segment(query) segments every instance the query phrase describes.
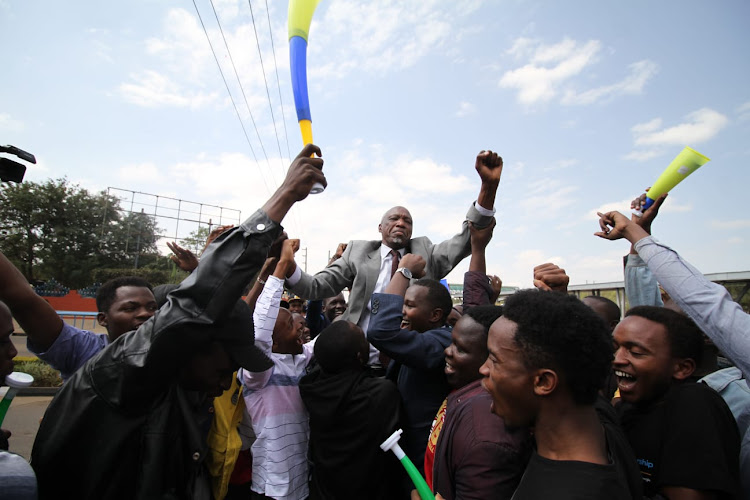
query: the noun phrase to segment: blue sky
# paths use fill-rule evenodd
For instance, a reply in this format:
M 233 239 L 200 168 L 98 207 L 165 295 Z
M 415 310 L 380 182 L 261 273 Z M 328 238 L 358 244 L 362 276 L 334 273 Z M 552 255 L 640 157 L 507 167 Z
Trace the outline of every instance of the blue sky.
M 713 159 L 671 192 L 653 232 L 705 273 L 749 270 L 745 248 L 750 238 L 750 218 L 746 209 L 750 121 L 749 3 L 738 0 L 711 1 L 384 1 L 322 0 L 314 17 L 309 40 L 308 71 L 315 142 L 322 148 L 330 188 L 298 205 L 284 223 L 291 237 L 301 238 L 310 271 L 320 270 L 337 243 L 354 239 L 378 239 L 377 225 L 383 212 L 393 205 L 406 205 L 415 217 L 414 233 L 439 241 L 455 233 L 480 184 L 473 161 L 480 149 L 498 150 L 506 162 L 496 204 L 498 224 L 488 251 L 488 270 L 510 286 L 530 286 L 533 265 L 551 261 L 566 268 L 573 284 L 622 280 L 621 259 L 629 245 L 596 239 L 596 210 L 628 209 L 630 200 L 648 187 L 686 144 Z M 213 0 L 242 85 L 240 90 L 209 1 L 195 0 L 249 135 L 248 145 L 191 1 L 72 2 L 0 0 L 0 144 L 12 144 L 36 154 L 39 163 L 27 171 L 26 180 L 65 177 L 90 189 L 122 188 L 238 209 L 248 217 L 281 181 L 289 161 L 302 146 L 293 105 L 287 50 L 286 1 L 251 0 L 254 30 L 248 1 Z M 458 283 L 468 260 L 448 277 Z

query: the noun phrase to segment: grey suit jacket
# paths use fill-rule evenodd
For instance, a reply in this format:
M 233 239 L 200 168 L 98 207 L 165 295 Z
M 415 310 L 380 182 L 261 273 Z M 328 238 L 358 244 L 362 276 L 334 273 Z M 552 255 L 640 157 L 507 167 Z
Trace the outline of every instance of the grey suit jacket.
M 303 271 L 300 280 L 290 289 L 296 294 L 304 298 L 316 300 L 334 296 L 348 287 L 350 291 L 348 306 L 343 318 L 358 324 L 374 291 L 380 269 L 381 262 L 379 249 L 381 245 L 381 240 L 354 240 L 349 242 L 344 254 L 330 266 L 312 276 Z M 427 237 L 412 238 L 406 248 L 406 252 L 420 255 L 426 260 L 425 277 L 438 280 L 444 277 L 462 260 L 471 253 L 469 221 L 473 222 L 477 227 L 486 227 L 491 221 L 491 217 L 481 215 L 472 204 L 462 225 L 461 231 L 450 239 L 434 245 Z

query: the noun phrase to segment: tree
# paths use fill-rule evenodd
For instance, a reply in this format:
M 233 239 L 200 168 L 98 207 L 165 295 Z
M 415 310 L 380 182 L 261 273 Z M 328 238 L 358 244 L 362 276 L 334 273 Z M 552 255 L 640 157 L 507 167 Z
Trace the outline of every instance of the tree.
M 29 280 L 54 278 L 72 289 L 92 284 L 92 273 L 95 268 L 133 267 L 142 256 L 157 254 L 156 245 L 158 228 L 154 220 L 146 214 L 130 213 L 123 215 L 118 199 L 105 193 L 93 194 L 63 178 L 42 183 L 0 184 L 0 249 L 24 274 Z
M 180 241 L 180 246 L 189 250 L 194 254 L 199 257 L 204 249 L 207 239 L 210 233 L 209 226 L 205 226 L 201 225 L 197 230 L 193 231 L 185 238 Z

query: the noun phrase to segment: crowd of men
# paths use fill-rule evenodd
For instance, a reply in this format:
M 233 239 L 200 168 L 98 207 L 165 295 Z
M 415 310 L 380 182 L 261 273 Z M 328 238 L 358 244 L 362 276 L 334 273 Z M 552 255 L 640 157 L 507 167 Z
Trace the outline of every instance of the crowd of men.
M 481 151 L 474 162 L 482 185 L 457 235 L 435 245 L 427 237 L 412 237 L 412 216 L 404 206 L 390 208 L 379 223 L 380 240 L 341 243 L 326 269 L 310 276 L 294 262 L 300 241 L 287 236 L 280 224 L 292 206 L 306 198 L 315 182 L 326 184 L 319 148 L 308 144 L 291 164 L 284 182 L 265 204 L 241 225 L 213 231 L 200 259 L 172 243 L 173 260 L 191 275 L 180 284 L 155 287 L 135 277 L 118 278 L 102 285 L 97 294 L 98 320 L 108 334 L 96 334 L 66 324 L 5 257 L 0 253 L 0 378 L 13 371 L 13 317 L 26 333 L 28 348 L 61 373 L 64 383 L 41 422 L 29 463 L 10 452 L 0 450 L 0 498 L 164 499 L 419 499 L 402 465 L 378 445 L 402 428 L 401 445 L 438 499 L 750 499 L 750 318 L 722 287 L 710 282 L 675 252 L 649 235 L 665 195 L 641 215 L 600 214 L 599 238 L 626 239 L 633 244 L 624 269 L 629 309 L 623 316 L 617 304 L 596 295 L 581 300 L 567 293 L 568 275 L 550 262 L 533 269 L 535 289 L 518 291 L 496 306 L 502 282 L 487 274 L 485 251 L 493 235 L 495 198 L 504 165 L 493 151 Z M 449 290 L 438 281 L 469 256 L 462 303 L 454 306 Z M 643 196 L 631 208 L 642 208 Z

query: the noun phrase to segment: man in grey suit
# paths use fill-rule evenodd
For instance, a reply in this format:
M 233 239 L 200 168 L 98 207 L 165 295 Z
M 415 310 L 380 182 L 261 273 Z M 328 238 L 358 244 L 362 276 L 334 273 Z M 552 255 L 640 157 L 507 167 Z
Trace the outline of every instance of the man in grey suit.
M 396 264 L 405 253 L 419 254 L 426 261 L 425 278 L 438 280 L 444 277 L 462 260 L 470 254 L 470 241 L 469 222 L 480 228 L 489 225 L 494 214 L 494 203 L 503 165 L 502 158 L 492 151 L 481 151 L 477 156 L 475 165 L 482 182 L 477 200 L 470 208 L 460 232 L 448 240 L 435 245 L 426 237 L 412 238 L 412 216 L 406 208 L 398 206 L 387 211 L 379 224 L 380 240 L 355 240 L 348 243 L 342 256 L 325 269 L 312 276 L 304 272 L 298 266 L 287 279 L 287 285 L 296 295 L 314 300 L 335 296 L 345 288 L 350 290 L 348 309 L 342 319 L 357 323 L 366 333 L 370 315 L 369 306 L 373 292 L 382 292 L 390 280 L 395 267 L 393 250 L 398 252 Z

